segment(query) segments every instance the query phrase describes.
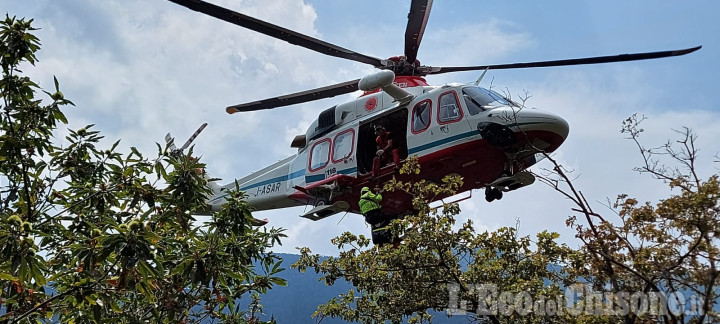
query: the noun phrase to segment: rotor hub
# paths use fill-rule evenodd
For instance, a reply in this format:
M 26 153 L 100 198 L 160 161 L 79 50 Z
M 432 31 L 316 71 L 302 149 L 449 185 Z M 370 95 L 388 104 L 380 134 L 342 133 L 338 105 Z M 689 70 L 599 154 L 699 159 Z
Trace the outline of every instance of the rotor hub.
M 420 61 L 416 59 L 414 62 L 410 63 L 405 55 L 399 55 L 388 58 L 388 61 L 393 63 L 387 68 L 393 71 L 396 75 L 401 76 L 417 76 L 421 75 L 420 70 L 418 69 L 421 65 Z

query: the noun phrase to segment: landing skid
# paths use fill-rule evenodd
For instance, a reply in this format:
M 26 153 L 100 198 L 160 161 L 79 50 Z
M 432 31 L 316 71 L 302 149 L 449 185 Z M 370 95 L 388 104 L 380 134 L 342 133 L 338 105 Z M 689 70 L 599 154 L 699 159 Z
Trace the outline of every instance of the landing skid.
M 531 184 L 535 182 L 535 177 L 530 172 L 522 171 L 524 172 L 519 172 L 511 176 L 500 177 L 486 186 L 485 196 L 488 202 L 501 199 L 504 192 L 512 191 Z
M 348 202 L 342 201 L 338 201 L 331 205 L 319 205 L 315 207 L 306 213 L 300 216 L 301 217 L 309 219 L 315 221 L 322 219 L 341 212 L 347 211 L 351 208 Z
M 295 189 L 307 195 L 310 200 L 314 201 L 315 207 L 306 213 L 299 216 L 301 217 L 316 221 L 338 213 L 350 210 L 350 204 L 345 201 L 338 201 L 331 205 L 327 204 L 339 195 L 351 190 L 352 185 L 356 178 L 345 175 L 334 175 L 334 176 L 313 184 L 307 187 L 295 186 Z

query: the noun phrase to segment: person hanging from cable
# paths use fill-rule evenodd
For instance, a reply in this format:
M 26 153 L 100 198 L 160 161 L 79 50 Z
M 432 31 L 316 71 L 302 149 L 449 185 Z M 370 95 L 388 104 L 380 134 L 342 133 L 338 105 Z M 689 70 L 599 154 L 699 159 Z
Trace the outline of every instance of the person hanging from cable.
M 361 196 L 359 201 L 359 205 L 361 212 L 365 218 L 366 222 L 371 225 L 371 232 L 372 242 L 377 245 L 394 243 L 391 231 L 389 225 L 394 218 L 384 215 L 381 211 L 381 207 L 382 197 L 380 188 L 377 186 L 371 191 L 369 187 L 363 187 L 361 190 Z
M 372 177 L 377 177 L 380 168 L 385 165 L 391 156 L 392 156 L 396 172 L 400 167 L 400 153 L 392 138 L 392 133 L 387 131 L 383 125 L 375 125 L 374 130 L 375 130 L 377 150 L 376 155 L 373 161 L 372 172 Z

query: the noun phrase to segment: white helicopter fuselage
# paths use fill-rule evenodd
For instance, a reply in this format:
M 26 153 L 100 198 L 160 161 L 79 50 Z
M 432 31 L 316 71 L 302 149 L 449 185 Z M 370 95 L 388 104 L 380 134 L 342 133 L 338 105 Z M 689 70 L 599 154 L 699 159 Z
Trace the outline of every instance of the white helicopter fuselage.
M 354 100 L 336 106 L 326 116 L 335 115 L 335 123 L 329 127 L 322 125 L 323 114 L 310 128 L 305 136 L 306 141 L 295 154 L 238 180 L 239 188 L 247 194 L 247 202 L 258 211 L 288 207 L 331 203 L 339 197 L 338 193 L 320 194 L 316 186 L 332 187 L 338 184 L 328 180 L 342 178 L 350 181 L 346 184 L 345 193 L 374 179 L 369 174 L 371 161 L 376 150 L 374 134 L 370 130 L 372 125 L 381 124 L 390 131 L 403 156 L 417 156 L 421 162 L 434 162 L 444 164 L 443 159 L 459 154 L 468 159 L 463 164 L 442 172 L 454 171 L 470 179 L 473 174 L 487 173 L 481 182 L 470 184 L 467 188 L 481 188 L 489 186 L 496 179 L 516 173 L 535 163 L 534 154 L 552 151 L 568 136 L 568 123 L 556 115 L 538 110 L 520 107 L 496 93 L 473 85 L 449 84 L 442 86 L 416 86 L 404 88 L 413 97 L 404 104 L 384 91 L 368 93 Z M 208 202 L 215 211 L 224 203 L 229 190 L 235 190 L 235 182 L 222 187 Z M 474 144 L 491 141 L 501 155 L 473 156 L 481 149 L 472 149 Z M 496 160 L 503 170 L 472 170 L 487 164 L 483 158 Z M 520 143 L 514 139 L 506 139 L 509 130 L 512 137 L 526 137 L 530 134 L 540 134 Z M 506 130 L 493 133 L 483 129 L 487 125 Z M 344 200 L 349 200 L 350 211 L 356 211 L 356 203 L 346 196 Z M 478 96 L 474 103 L 472 95 Z M 395 84 L 403 85 L 398 79 Z

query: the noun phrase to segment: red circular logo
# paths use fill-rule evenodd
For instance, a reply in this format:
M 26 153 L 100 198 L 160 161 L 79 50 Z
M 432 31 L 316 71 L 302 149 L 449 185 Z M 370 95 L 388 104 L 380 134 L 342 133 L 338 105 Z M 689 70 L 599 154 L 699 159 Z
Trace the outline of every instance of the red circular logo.
M 372 97 L 368 99 L 365 104 L 365 109 L 369 111 L 372 111 L 377 105 L 377 99 L 376 97 Z

